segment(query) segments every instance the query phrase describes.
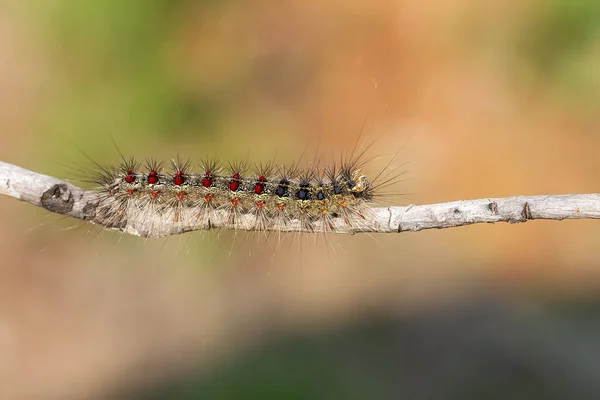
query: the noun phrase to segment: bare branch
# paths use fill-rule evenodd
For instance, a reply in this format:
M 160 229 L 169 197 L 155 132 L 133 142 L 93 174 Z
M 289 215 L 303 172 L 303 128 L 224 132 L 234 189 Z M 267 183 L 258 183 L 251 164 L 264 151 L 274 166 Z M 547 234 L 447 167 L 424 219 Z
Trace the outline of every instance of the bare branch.
M 372 209 L 371 214 L 361 225 L 349 226 L 339 219 L 334 222 L 336 231 L 353 234 L 362 232 L 381 233 L 416 231 L 435 228 L 440 229 L 480 223 L 508 222 L 514 223 L 537 219 L 559 220 L 568 219 L 600 219 L 600 194 L 569 194 L 560 195 L 518 196 L 514 197 L 467 200 L 435 204 L 382 207 Z M 98 194 L 81 189 L 71 184 L 52 177 L 40 174 L 0 161 L 0 193 L 25 201 L 52 212 L 70 216 L 104 226 L 110 225 L 95 213 L 100 201 Z M 195 230 L 222 228 L 228 228 L 226 212 L 216 211 L 210 220 L 187 225 L 173 224 L 172 216 L 153 215 L 148 222 L 148 216 L 127 219 L 117 226 L 109 226 L 109 228 L 144 237 L 159 237 L 173 235 Z M 246 215 L 235 227 L 239 230 L 256 230 L 254 216 Z M 282 229 L 289 232 L 302 232 L 307 230 L 299 221 L 292 221 Z M 194 218 L 184 218 L 183 221 L 190 221 Z M 316 229 L 320 228 L 317 221 Z
M 85 220 L 94 219 L 97 202 L 97 196 L 71 184 L 52 177 L 41 174 L 7 163 L 0 161 L 0 194 L 7 195 L 59 214 L 66 215 Z

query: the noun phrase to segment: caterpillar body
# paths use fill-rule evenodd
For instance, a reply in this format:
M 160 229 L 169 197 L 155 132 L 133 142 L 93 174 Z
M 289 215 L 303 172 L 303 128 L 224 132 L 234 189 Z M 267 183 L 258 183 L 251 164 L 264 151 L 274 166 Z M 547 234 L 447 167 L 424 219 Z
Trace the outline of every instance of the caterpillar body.
M 104 167 L 97 164 L 100 169 L 93 180 L 96 184 L 97 206 L 93 223 L 146 237 L 162 237 L 189 231 L 218 228 L 241 230 L 289 232 L 346 233 L 368 228 L 370 221 L 370 209 L 381 188 L 394 183 L 401 174 L 395 174 L 396 169 L 390 169 L 390 164 L 372 180 L 363 173 L 363 151 L 359 156 L 327 167 L 276 166 L 272 163 L 255 165 L 250 169 L 246 162 L 230 163 L 224 167 L 216 160 L 205 160 L 195 171 L 190 162 L 179 158 L 172 160 L 170 168 L 165 168 L 163 163 L 152 159 L 142 163 L 122 157 L 120 166 Z

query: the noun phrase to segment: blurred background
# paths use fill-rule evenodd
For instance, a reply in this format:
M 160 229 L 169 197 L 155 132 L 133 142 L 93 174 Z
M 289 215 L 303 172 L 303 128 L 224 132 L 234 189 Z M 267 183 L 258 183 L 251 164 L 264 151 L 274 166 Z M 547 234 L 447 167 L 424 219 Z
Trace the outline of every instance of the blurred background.
M 319 145 L 323 154 L 339 154 L 352 148 L 365 120 L 364 136 L 376 139 L 371 155 L 398 154 L 410 180 L 399 185 L 392 204 L 429 203 L 473 198 L 554 193 L 598 193 L 600 125 L 600 2 L 592 0 L 481 1 L 337 0 L 320 1 L 62 0 L 0 0 L 0 159 L 64 179 L 81 178 L 74 169 L 91 166 L 85 155 L 107 165 L 120 161 L 111 136 L 124 154 L 168 160 L 180 153 L 198 163 L 205 155 L 233 161 L 249 154 L 257 162 L 283 147 L 282 155 L 294 161 L 302 147 Z M 331 238 L 326 245 L 308 238 L 284 252 L 260 236 L 208 232 L 157 240 L 135 239 L 64 219 L 9 198 L 0 198 L 0 399 L 197 398 L 465 398 L 595 398 L 600 391 L 600 247 L 597 243 L 600 227 L 596 221 L 536 221 L 515 225 L 484 225 L 397 235 Z

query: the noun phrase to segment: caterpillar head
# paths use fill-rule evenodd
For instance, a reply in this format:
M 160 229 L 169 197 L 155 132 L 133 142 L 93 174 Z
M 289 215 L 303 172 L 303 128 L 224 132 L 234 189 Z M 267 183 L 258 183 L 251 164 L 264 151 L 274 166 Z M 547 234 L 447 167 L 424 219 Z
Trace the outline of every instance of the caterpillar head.
M 364 175 L 355 174 L 351 180 L 354 184 L 350 189 L 355 197 L 360 198 L 370 199 L 372 195 L 371 190 L 371 183 L 369 179 Z

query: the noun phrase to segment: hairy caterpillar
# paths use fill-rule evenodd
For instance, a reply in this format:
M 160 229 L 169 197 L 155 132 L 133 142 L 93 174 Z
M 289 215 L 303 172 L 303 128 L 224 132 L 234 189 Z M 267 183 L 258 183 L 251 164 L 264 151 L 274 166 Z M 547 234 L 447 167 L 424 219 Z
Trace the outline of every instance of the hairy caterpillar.
M 344 233 L 353 231 L 370 220 L 369 209 L 382 194 L 382 189 L 397 182 L 404 173 L 396 173 L 399 167 L 393 168 L 392 161 L 376 175 L 370 177 L 365 172 L 365 153 L 368 147 L 356 154 L 356 145 L 349 158 L 321 167 L 316 162 L 304 168 L 297 163 L 290 165 L 276 165 L 272 162 L 256 164 L 250 167 L 247 162 L 222 163 L 213 159 L 207 159 L 194 167 L 191 162 L 178 157 L 167 164 L 151 159 L 141 162 L 122 156 L 120 165 L 108 167 L 95 163 L 97 169 L 92 179 L 98 199 L 94 222 L 105 227 L 128 231 L 147 237 L 162 237 L 194 230 L 203 230 L 217 227 L 226 229 L 286 232 L 293 231 L 323 233 Z

